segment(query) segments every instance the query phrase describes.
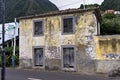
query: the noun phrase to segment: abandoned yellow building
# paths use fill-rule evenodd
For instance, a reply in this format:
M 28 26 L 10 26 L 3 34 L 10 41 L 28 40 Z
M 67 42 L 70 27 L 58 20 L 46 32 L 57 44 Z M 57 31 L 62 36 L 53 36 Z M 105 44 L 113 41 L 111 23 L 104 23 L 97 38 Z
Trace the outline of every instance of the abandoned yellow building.
M 20 17 L 19 20 L 20 32 L 19 36 L 20 40 L 20 67 L 31 68 L 49 69 L 56 70 L 61 70 L 74 71 L 81 72 L 79 71 L 86 72 L 90 72 L 94 71 L 94 59 L 96 58 L 95 49 L 94 36 L 100 34 L 100 19 L 101 17 L 100 12 L 98 8 L 95 8 L 91 9 L 71 9 L 59 11 L 56 11 L 42 14 L 29 16 L 24 17 Z

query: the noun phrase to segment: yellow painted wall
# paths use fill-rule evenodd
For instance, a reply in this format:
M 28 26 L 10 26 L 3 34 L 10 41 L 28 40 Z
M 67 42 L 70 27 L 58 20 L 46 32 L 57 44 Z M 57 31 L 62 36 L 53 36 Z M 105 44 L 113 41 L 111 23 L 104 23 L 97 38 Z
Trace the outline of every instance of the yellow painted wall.
M 114 35 L 110 36 L 95 36 L 94 38 L 95 42 L 96 52 L 97 59 L 102 60 L 111 60 L 112 59 L 113 60 L 120 59 L 120 35 Z
M 52 16 L 41 18 L 23 19 L 19 21 L 20 23 L 20 58 L 28 58 L 32 59 L 32 46 L 45 46 L 45 57 L 48 58 L 52 59 L 53 58 L 57 59 L 61 59 L 61 45 L 75 45 L 79 50 L 79 46 L 82 45 L 86 46 L 86 53 L 90 54 L 88 55 L 94 57 L 95 57 L 94 41 L 93 36 L 97 34 L 97 23 L 95 15 L 94 16 L 93 11 L 88 11 L 90 12 L 80 13 L 70 14 L 64 15 Z M 62 17 L 66 17 L 64 16 L 73 16 L 75 20 L 75 32 L 74 34 L 64 35 L 62 33 Z M 43 20 L 44 22 L 44 36 L 37 37 L 33 37 L 33 21 L 36 20 Z M 51 51 L 49 50 L 49 46 L 50 48 L 51 46 L 53 51 Z M 90 51 L 92 48 L 92 52 Z M 51 53 L 52 52 L 54 53 Z

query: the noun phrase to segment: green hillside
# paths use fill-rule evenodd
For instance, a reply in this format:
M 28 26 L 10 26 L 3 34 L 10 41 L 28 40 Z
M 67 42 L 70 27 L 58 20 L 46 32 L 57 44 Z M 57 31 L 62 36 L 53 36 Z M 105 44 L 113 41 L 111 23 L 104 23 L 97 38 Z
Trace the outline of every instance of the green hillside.
M 120 11 L 120 0 L 104 0 L 102 4 L 101 5 L 101 10 L 106 11 L 104 10 L 112 9 L 118 11 Z
M 46 12 L 58 10 L 58 8 L 52 3 L 48 0 L 5 0 L 6 2 L 6 22 L 11 22 L 15 20 L 13 19 L 17 17 L 31 15 L 38 14 Z M 1 19 L 0 21 L 1 23 Z

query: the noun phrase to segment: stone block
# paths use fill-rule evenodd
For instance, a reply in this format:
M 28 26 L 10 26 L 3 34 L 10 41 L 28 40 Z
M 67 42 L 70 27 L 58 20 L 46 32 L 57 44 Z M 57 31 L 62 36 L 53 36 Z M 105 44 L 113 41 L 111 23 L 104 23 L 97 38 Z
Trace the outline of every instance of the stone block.
M 46 59 L 45 62 L 45 69 L 48 70 L 60 70 L 61 68 L 61 60 L 59 59 Z
M 20 68 L 32 68 L 32 59 L 20 59 Z
M 120 67 L 120 60 L 99 60 L 98 62 L 97 60 L 96 67 L 96 72 L 99 73 L 109 73 L 111 71 L 116 69 Z

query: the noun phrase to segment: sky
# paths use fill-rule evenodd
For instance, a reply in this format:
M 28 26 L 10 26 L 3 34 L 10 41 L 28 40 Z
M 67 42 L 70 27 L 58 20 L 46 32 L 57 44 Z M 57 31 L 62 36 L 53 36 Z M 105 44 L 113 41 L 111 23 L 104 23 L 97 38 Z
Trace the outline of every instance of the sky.
M 51 0 L 49 0 L 53 3 L 61 10 L 72 8 L 77 8 L 81 6 L 79 5 L 84 3 L 84 1 L 85 1 L 86 4 L 92 4 L 96 3 L 101 4 L 104 0 Z

